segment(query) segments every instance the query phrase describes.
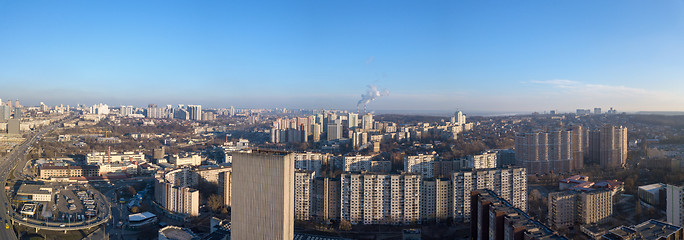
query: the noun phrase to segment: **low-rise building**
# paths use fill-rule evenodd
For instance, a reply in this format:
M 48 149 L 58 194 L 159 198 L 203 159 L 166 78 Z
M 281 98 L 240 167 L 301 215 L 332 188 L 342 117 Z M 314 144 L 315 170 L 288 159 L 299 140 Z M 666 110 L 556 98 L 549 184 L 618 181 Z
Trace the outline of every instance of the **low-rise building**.
M 201 156 L 196 154 L 176 155 L 178 154 L 170 156 L 168 162 L 172 164 L 176 167 L 187 166 L 197 166 L 201 165 Z
M 19 201 L 48 202 L 52 201 L 53 192 L 53 188 L 49 186 L 44 185 L 26 184 L 22 184 L 17 191 L 17 198 Z
M 145 157 L 144 153 L 140 152 L 125 152 L 121 153 L 115 152 L 107 153 L 109 152 L 95 152 L 86 154 L 86 164 L 107 163 L 113 163 L 125 161 L 141 163 L 141 162 L 145 162 Z
M 661 197 L 664 197 L 666 192 L 666 185 L 661 183 L 657 183 L 638 187 L 638 195 L 640 200 L 652 206 L 659 206 L 661 203 L 661 201 L 665 201 L 667 199 L 661 199 Z
M 59 166 L 51 164 L 45 164 L 39 167 L 40 178 L 45 179 L 57 178 L 80 177 L 85 177 L 100 176 L 100 170 L 98 166 L 87 165 L 83 166 L 65 165 L 67 166 Z

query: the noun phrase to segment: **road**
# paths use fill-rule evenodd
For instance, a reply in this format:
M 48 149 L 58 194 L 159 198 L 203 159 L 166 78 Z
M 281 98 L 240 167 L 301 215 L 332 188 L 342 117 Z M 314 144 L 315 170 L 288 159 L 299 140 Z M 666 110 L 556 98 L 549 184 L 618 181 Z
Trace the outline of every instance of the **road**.
M 10 153 L 0 160 L 0 182 L 2 186 L 5 186 L 7 177 L 11 170 L 15 168 L 19 162 L 23 162 L 25 165 L 25 156 L 31 146 L 35 143 L 45 134 L 53 130 L 64 121 L 64 120 L 53 123 L 49 126 L 42 128 L 38 132 L 31 135 L 21 144 L 14 147 L 14 148 Z M 0 217 L 2 220 L 1 224 L 7 222 L 9 229 L 4 226 L 0 227 L 0 239 L 4 239 L 13 240 L 17 238 L 10 221 L 9 220 L 10 218 L 7 213 L 11 211 L 9 204 L 8 198 L 4 187 L 0 190 L 2 193 L 0 196 Z M 15 173 L 15 177 L 20 177 L 19 173 Z

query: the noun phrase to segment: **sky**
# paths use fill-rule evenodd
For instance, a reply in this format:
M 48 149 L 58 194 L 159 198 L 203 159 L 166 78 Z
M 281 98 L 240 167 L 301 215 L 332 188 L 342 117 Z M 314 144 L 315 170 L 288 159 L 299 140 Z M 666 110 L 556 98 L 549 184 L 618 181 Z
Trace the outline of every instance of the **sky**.
M 368 103 L 368 109 L 374 111 L 450 111 L 506 113 L 556 110 L 569 113 L 578 108 L 613 107 L 619 111 L 684 111 L 684 1 L 547 1 L 247 1 L 240 3 L 229 1 L 0 1 L 0 99 L 20 99 L 23 105 L 87 104 L 104 103 L 113 106 L 159 104 L 201 104 L 206 107 L 340 109 L 356 109 L 357 103 L 371 85 L 390 93 Z

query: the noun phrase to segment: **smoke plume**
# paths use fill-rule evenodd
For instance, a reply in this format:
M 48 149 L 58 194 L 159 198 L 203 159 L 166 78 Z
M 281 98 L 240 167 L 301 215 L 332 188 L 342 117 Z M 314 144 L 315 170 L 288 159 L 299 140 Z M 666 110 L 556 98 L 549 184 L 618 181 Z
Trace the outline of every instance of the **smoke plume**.
M 357 104 L 357 108 L 359 108 L 362 104 L 364 107 L 364 112 L 367 105 L 368 104 L 372 101 L 380 97 L 389 95 L 389 91 L 387 90 L 381 90 L 383 91 L 378 90 L 377 86 L 373 85 L 368 85 L 368 89 L 366 93 L 361 95 L 361 100 L 359 100 Z

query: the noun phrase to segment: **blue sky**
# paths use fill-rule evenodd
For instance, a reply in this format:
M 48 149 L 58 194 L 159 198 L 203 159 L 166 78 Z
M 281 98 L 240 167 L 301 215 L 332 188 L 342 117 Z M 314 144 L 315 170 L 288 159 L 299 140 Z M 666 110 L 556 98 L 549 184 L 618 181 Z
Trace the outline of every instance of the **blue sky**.
M 208 106 L 315 108 L 334 108 L 353 109 L 369 84 L 389 90 L 390 94 L 369 104 L 369 110 L 417 110 L 491 112 L 517 112 L 550 110 L 573 111 L 577 108 L 614 107 L 622 111 L 653 110 L 684 110 L 684 1 L 657 1 L 287 1 L 236 3 L 221 1 L 0 1 L 0 99 L 20 99 L 26 105 L 34 105 L 41 101 L 51 104 L 106 103 L 110 105 L 201 104 Z

